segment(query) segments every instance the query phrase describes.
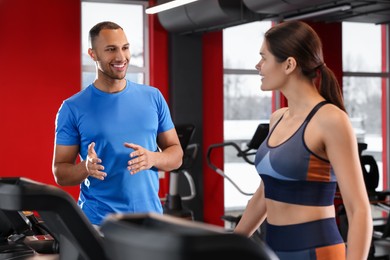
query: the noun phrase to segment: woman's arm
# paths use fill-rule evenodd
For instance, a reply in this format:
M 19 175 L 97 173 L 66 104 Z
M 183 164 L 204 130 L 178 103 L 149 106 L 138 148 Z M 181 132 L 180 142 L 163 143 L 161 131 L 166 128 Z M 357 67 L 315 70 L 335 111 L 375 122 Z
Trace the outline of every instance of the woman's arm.
M 260 226 L 266 217 L 266 204 L 264 194 L 264 189 L 262 182 L 259 187 L 255 193 L 249 201 L 238 224 L 233 232 L 240 234 L 250 237 Z
M 347 114 L 333 106 L 326 106 L 326 116 L 322 117 L 321 124 L 325 149 L 327 155 L 336 175 L 343 202 L 345 206 L 347 214 L 349 226 L 347 241 L 347 259 L 355 260 L 356 259 L 367 259 L 368 254 L 372 237 L 373 227 L 371 210 L 365 185 L 358 152 L 357 140 Z

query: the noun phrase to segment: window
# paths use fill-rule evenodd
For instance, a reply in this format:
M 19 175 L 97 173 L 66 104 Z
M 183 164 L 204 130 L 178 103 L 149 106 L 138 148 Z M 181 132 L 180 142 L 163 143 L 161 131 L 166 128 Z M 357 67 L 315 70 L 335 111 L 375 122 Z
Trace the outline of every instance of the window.
M 377 191 L 382 190 L 387 187 L 383 180 L 388 179 L 382 175 L 387 170 L 383 168 L 382 157 L 382 153 L 384 149 L 382 131 L 384 122 L 382 122 L 382 114 L 387 112 L 382 110 L 382 96 L 386 96 L 385 91 L 388 86 L 383 86 L 384 78 L 388 77 L 388 72 L 382 70 L 382 38 L 382 31 L 381 25 L 359 23 L 343 22 L 342 26 L 343 36 L 342 40 L 343 64 L 343 89 L 345 104 L 359 142 L 367 143 L 367 149 L 362 153 L 374 156 L 377 162 L 380 174 L 380 179 Z M 371 39 L 368 41 L 362 39 L 364 34 L 365 39 Z
M 224 141 L 238 143 L 244 150 L 247 144 L 252 137 L 260 123 L 268 123 L 271 113 L 271 101 L 272 93 L 261 91 L 260 86 L 260 77 L 254 66 L 261 60 L 259 52 L 263 39 L 263 35 L 271 26 L 271 22 L 255 22 L 228 28 L 223 30 L 224 72 Z M 249 193 L 254 193 L 260 183 L 260 178 L 253 165 L 246 162 L 241 158 L 237 157 L 237 150 L 230 146 L 226 146 L 224 152 L 224 173 L 244 192 Z M 243 194 L 228 181 L 225 179 L 224 186 L 225 192 L 224 196 L 225 206 L 225 211 L 239 211 L 245 208 L 250 196 Z
M 95 78 L 95 65 L 93 61 L 89 56 L 87 51 L 89 46 L 88 39 L 89 30 L 98 22 L 109 20 L 118 23 L 124 30 L 130 44 L 130 50 L 131 54 L 130 65 L 127 72 L 127 78 L 132 81 L 140 83 L 148 84 L 149 80 L 149 69 L 147 27 L 147 17 L 144 15 L 145 3 L 135 2 L 137 1 L 123 3 L 110 1 L 106 3 L 102 2 L 83 1 L 82 4 L 82 87 L 84 88 L 91 84 Z

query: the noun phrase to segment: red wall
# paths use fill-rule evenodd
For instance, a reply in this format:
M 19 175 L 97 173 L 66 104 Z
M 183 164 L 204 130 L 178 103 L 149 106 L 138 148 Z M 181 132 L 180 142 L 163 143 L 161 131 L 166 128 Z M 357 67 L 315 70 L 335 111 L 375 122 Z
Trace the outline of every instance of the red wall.
M 343 73 L 342 66 L 342 24 L 338 22 L 334 23 L 309 23 L 317 33 L 321 39 L 323 46 L 324 61 L 329 68 L 333 70 L 337 79 L 339 82 L 340 86 L 342 86 L 342 77 Z M 329 32 L 332 32 L 330 37 Z
M 10 176 L 21 176 L 45 183 L 54 184 L 51 166 L 54 138 L 54 123 L 56 113 L 63 99 L 80 90 L 81 80 L 80 54 L 81 6 L 80 0 L 36 0 L 32 1 L 16 0 L 1 0 L 0 5 L 0 31 L 1 35 L 0 46 L 0 83 L 1 91 L 0 114 L 1 123 L 0 134 L 2 138 L 0 152 L 1 177 Z M 66 189 L 74 194 L 79 187 Z
M 169 104 L 169 82 L 168 45 L 168 35 L 167 31 L 163 28 L 158 19 L 157 14 L 148 16 L 149 30 L 149 62 L 150 80 L 149 84 L 153 86 L 158 87 L 162 93 Z M 159 197 L 164 199 L 169 190 L 169 174 L 165 172 L 160 178 L 160 184 Z M 149 0 L 149 6 L 155 5 L 155 0 Z
M 169 103 L 169 80 L 168 47 L 168 34 L 166 30 L 161 25 L 156 14 L 148 16 L 149 28 L 150 69 L 150 85 L 158 87 L 164 96 Z M 155 0 L 149 0 L 149 5 L 151 6 L 155 5 Z
M 224 143 L 223 122 L 224 119 L 223 108 L 223 36 L 222 31 L 215 32 L 205 33 L 202 40 L 203 44 L 203 68 L 202 72 L 203 78 L 203 143 L 202 145 L 203 149 L 202 153 L 205 159 L 208 147 L 212 144 Z M 207 164 L 204 158 L 203 166 L 204 214 L 204 222 L 223 226 L 221 217 L 224 213 L 224 179 L 213 171 Z M 216 149 L 213 156 L 212 161 L 218 168 L 223 169 L 223 149 Z

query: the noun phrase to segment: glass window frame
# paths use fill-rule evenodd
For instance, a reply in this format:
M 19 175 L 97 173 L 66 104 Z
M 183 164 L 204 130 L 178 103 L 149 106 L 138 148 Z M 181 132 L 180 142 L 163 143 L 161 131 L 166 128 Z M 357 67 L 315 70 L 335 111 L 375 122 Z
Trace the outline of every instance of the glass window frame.
M 254 167 L 242 158 L 237 157 L 235 148 L 227 145 L 224 149 L 224 172 L 231 181 L 235 183 L 237 187 L 226 178 L 224 180 L 224 203 L 225 213 L 231 214 L 240 213 L 245 207 L 252 193 L 254 193 L 258 186 L 259 177 Z M 248 93 L 258 93 L 262 94 L 260 87 L 260 78 L 259 73 L 255 68 L 261 57 L 259 53 L 263 38 L 259 36 L 259 40 L 255 42 L 257 49 L 249 54 L 254 56 L 250 64 L 239 59 L 226 59 L 224 50 L 224 66 L 223 70 L 224 76 L 224 98 L 227 98 L 225 82 L 228 77 L 235 77 L 247 76 L 251 78 L 257 75 L 258 81 L 257 86 L 253 86 L 257 90 L 247 89 Z M 262 118 L 255 119 L 239 119 L 241 127 L 239 131 L 234 130 L 237 126 L 235 121 L 230 119 L 226 119 L 227 112 L 224 110 L 224 142 L 234 142 L 243 150 L 247 149 L 246 145 L 252 136 L 248 136 L 243 129 L 254 130 L 249 134 L 253 135 L 259 123 L 267 123 L 270 121 Z M 242 59 L 245 59 L 246 55 L 242 52 L 242 48 L 235 48 Z M 271 95 L 271 101 L 274 93 L 263 92 L 265 96 Z M 231 127 L 231 133 L 226 132 L 226 127 Z M 272 111 L 272 100 L 269 110 L 269 117 Z M 272 21 L 256 21 L 259 22 L 267 22 L 272 26 Z M 247 97 L 245 90 L 240 95 Z M 226 63 L 232 61 L 239 65 Z M 249 160 L 254 159 L 254 156 L 250 156 Z M 255 32 L 261 34 L 261 30 Z M 243 38 L 237 37 L 238 41 Z M 239 175 L 244 173 L 245 176 Z M 255 98 L 259 98 L 256 94 Z
M 390 48 L 389 29 L 389 25 L 378 25 L 383 28 L 381 28 L 381 49 L 381 57 L 382 61 L 381 72 L 353 71 L 349 71 L 343 70 L 343 80 L 345 76 L 346 77 L 380 78 L 382 83 L 381 113 L 382 125 L 382 153 L 385 155 L 382 158 L 382 167 L 380 170 L 382 173 L 382 180 L 379 182 L 382 183 L 382 187 L 378 187 L 378 190 L 382 190 L 389 189 L 390 185 L 390 175 L 388 170 L 389 164 L 389 152 L 390 147 L 388 143 L 389 137 L 389 127 L 390 123 L 389 114 L 390 105 L 389 107 L 390 99 L 389 93 L 390 91 L 390 76 L 389 65 L 390 57 L 389 52 Z M 387 131 L 383 131 L 383 129 L 387 129 Z M 385 164 L 383 161 L 387 161 Z

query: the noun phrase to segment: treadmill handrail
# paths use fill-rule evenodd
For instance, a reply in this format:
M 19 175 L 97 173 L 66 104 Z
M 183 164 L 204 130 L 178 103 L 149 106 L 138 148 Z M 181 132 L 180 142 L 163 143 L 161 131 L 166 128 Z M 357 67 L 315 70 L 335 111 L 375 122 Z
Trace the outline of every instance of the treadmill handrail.
M 105 254 L 103 246 L 103 239 L 95 228 L 92 226 L 87 218 L 71 196 L 63 190 L 53 185 L 44 184 L 27 178 L 19 177 L 0 177 L 0 208 L 6 210 L 13 210 L 22 211 L 24 210 L 37 211 L 44 222 L 52 233 L 52 236 L 60 243 L 60 255 L 61 259 L 73 259 L 64 256 L 74 256 L 77 254 L 77 260 L 104 260 L 108 259 Z

